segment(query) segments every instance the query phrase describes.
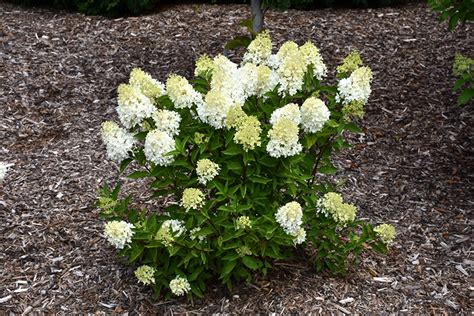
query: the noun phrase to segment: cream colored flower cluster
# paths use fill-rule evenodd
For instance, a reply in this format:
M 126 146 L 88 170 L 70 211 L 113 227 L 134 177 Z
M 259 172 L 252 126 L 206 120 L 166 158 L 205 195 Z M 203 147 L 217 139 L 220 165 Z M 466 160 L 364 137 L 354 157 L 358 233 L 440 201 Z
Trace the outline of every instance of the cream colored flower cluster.
M 115 122 L 110 121 L 102 122 L 101 132 L 103 141 L 106 146 L 107 154 L 108 158 L 112 160 L 120 162 L 128 157 L 134 146 L 136 142 L 132 135 L 123 128 L 119 127 Z
M 236 229 L 238 230 L 243 229 L 252 228 L 252 222 L 248 216 L 241 216 L 237 218 L 236 223 Z
M 138 280 L 145 285 L 155 284 L 155 280 L 154 275 L 156 271 L 154 268 L 147 265 L 142 265 L 136 269 L 134 273 Z
M 125 245 L 131 242 L 131 239 L 134 234 L 132 230 L 135 226 L 124 221 L 112 221 L 105 224 L 104 234 L 107 240 L 111 244 L 118 249 L 124 249 Z
M 196 188 L 186 188 L 183 192 L 183 193 L 181 201 L 181 206 L 183 206 L 187 211 L 191 209 L 199 210 L 204 204 L 205 203 L 204 198 L 204 193 L 200 190 Z
M 154 112 L 152 116 L 156 126 L 156 129 L 166 133 L 171 136 L 175 136 L 179 134 L 179 129 L 181 120 L 181 116 L 177 112 L 163 109 L 161 109 Z
M 360 67 L 353 71 L 349 77 L 340 80 L 338 84 L 338 97 L 342 102 L 344 104 L 348 104 L 355 101 L 358 102 L 366 103 L 370 95 L 371 91 L 372 72 L 370 68 L 366 67 Z
M 272 53 L 272 46 L 273 46 L 271 38 L 269 32 L 266 30 L 257 35 L 255 39 L 250 43 L 245 54 L 243 58 L 243 63 L 252 63 L 258 65 L 262 65 L 260 64 L 266 65 Z
M 330 112 L 322 100 L 314 97 L 309 97 L 311 98 L 306 99 L 301 107 L 301 118 L 303 130 L 308 133 L 315 133 L 321 131 L 325 124 L 329 119 L 330 117 Z
M 138 126 L 143 131 L 149 131 L 146 137 L 144 145 L 144 154 L 149 161 L 162 166 L 168 166 L 175 158 L 167 154 L 175 149 L 175 141 L 172 136 L 178 135 L 181 119 L 179 113 L 170 110 L 160 109 L 156 107 L 159 98 L 167 93 L 171 93 L 169 97 L 176 101 L 177 107 L 181 104 L 182 107 L 189 106 L 187 92 L 196 99 L 202 99 L 201 95 L 193 89 L 186 79 L 175 75 L 169 76 L 167 89 L 161 82 L 154 79 L 147 73 L 137 68 L 132 70 L 128 84 L 121 84 L 118 89 L 118 103 L 117 112 L 122 125 L 128 129 L 135 130 Z M 102 137 L 107 149 L 107 156 L 111 159 L 119 162 L 129 157 L 134 147 L 137 142 L 130 133 L 113 122 L 109 121 L 102 124 Z M 190 87 L 192 91 L 188 92 Z
M 149 98 L 153 100 L 157 99 L 166 93 L 164 84 L 155 79 L 151 77 L 151 75 L 138 68 L 134 68 L 130 74 L 129 82 L 130 86 L 138 88 L 142 94 Z
M 205 184 L 210 181 L 214 178 L 219 174 L 220 169 L 219 165 L 215 163 L 208 159 L 202 159 L 197 162 L 197 164 L 196 171 L 198 176 L 198 180 L 200 183 Z
M 156 108 L 154 106 L 152 101 L 142 93 L 141 93 L 140 89 L 135 86 L 125 84 L 121 84 L 118 88 L 118 103 L 117 112 L 119 116 L 121 123 L 127 128 L 132 128 L 141 123 L 145 119 L 151 117 Z
M 181 276 L 177 276 L 177 277 L 170 281 L 169 286 L 172 293 L 177 296 L 182 296 L 189 292 L 191 288 L 190 284 L 186 278 Z
M 282 117 L 275 123 L 268 133 L 269 139 L 266 149 L 270 156 L 277 158 L 282 157 L 287 157 L 295 155 L 301 152 L 302 146 L 299 142 L 299 131 L 298 124 L 291 119 L 286 117 Z
M 244 112 L 240 106 L 234 106 L 229 109 L 227 114 L 226 123 L 226 128 L 235 128 L 236 132 L 234 135 L 234 142 L 243 146 L 244 151 L 252 150 L 261 145 L 261 140 L 260 135 L 262 130 L 261 125 L 257 117 L 253 116 L 249 116 Z
M 187 79 L 181 76 L 175 74 L 171 74 L 168 78 L 166 82 L 166 90 L 169 97 L 177 109 L 178 108 L 190 108 L 194 105 L 202 103 L 202 97 L 200 93 L 194 90 L 194 89 Z
M 293 201 L 286 204 L 278 209 L 275 217 L 277 222 L 282 228 L 286 233 L 294 237 L 294 241 L 295 245 L 300 244 L 304 242 L 306 238 L 306 233 L 303 227 L 301 227 L 303 223 L 302 221 L 303 213 L 301 206 L 298 202 Z
M 395 227 L 389 224 L 382 224 L 374 228 L 374 230 L 384 243 L 388 245 L 392 244 L 396 236 L 396 231 Z
M 354 205 L 343 202 L 342 196 L 338 193 L 332 192 L 327 192 L 322 198 L 318 200 L 317 207 L 317 212 L 325 214 L 326 216 L 330 216 L 338 223 L 342 226 L 345 226 L 349 222 L 354 221 L 356 217 L 357 209 Z
M 270 139 L 267 145 L 267 151 L 271 156 L 276 158 L 292 156 L 301 152 L 302 146 L 299 142 L 299 125 L 302 125 L 304 131 L 310 133 L 315 133 L 321 130 L 329 119 L 330 113 L 323 101 L 314 97 L 310 97 L 305 101 L 301 107 L 294 103 L 290 103 L 274 111 L 271 116 L 270 121 L 272 128 L 268 134 Z
M 373 76 L 370 67 L 362 67 L 362 60 L 358 52 L 351 52 L 344 60 L 343 64 L 337 67 L 338 77 L 342 77 L 338 84 L 338 92 L 336 96 L 336 101 L 341 102 L 344 106 L 342 110 L 345 118 L 356 117 L 362 118 L 364 115 L 364 105 L 366 104 L 371 93 L 371 83 Z

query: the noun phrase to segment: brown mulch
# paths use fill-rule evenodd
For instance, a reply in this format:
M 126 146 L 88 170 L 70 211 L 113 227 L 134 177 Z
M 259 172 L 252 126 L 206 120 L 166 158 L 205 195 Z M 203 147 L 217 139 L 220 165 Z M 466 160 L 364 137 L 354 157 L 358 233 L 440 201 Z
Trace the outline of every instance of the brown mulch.
M 244 32 L 236 23 L 248 15 L 247 5 L 183 5 L 145 16 L 114 20 L 42 9 L 24 8 L 0 2 L 0 160 L 15 164 L 0 187 L 0 312 L 42 312 L 224 313 L 275 312 L 279 313 L 340 312 L 471 313 L 474 295 L 472 245 L 473 173 L 473 109 L 456 107 L 451 70 L 454 53 L 460 51 L 468 55 L 474 53 L 473 26 L 465 25 L 451 33 L 423 3 L 373 10 L 268 11 L 266 22 L 277 42 L 291 39 L 301 43 L 310 39 L 319 46 L 331 70 L 350 49 L 358 49 L 375 72 L 375 79 L 366 117 L 361 123 L 365 133 L 351 138 L 355 146 L 339 155 L 335 161 L 342 169 L 336 178 L 348 198 L 360 206 L 360 216 L 377 223 L 392 222 L 399 232 L 397 241 L 388 257 L 365 256 L 361 266 L 344 279 L 314 273 L 304 260 L 278 264 L 268 276 L 239 286 L 232 292 L 211 283 L 206 300 L 175 299 L 166 301 L 154 299 L 150 290 L 137 284 L 133 271 L 102 238 L 103 223 L 93 205 L 97 190 L 104 182 L 117 180 L 115 165 L 106 160 L 99 133 L 102 120 L 115 118 L 115 90 L 118 84 L 125 81 L 132 67 L 141 67 L 163 82 L 170 71 L 190 76 L 195 58 L 202 53 L 217 54 L 231 37 Z

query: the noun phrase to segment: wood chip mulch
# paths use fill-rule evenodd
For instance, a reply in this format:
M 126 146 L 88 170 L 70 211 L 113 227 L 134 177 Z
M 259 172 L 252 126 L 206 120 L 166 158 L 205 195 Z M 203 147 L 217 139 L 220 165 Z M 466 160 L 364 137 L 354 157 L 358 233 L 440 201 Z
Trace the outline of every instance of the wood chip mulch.
M 473 142 L 473 107 L 457 107 L 451 88 L 454 82 L 451 70 L 454 54 L 457 50 L 474 57 L 473 26 L 465 25 L 450 33 L 425 4 L 417 3 L 401 7 L 377 9 L 330 9 L 314 11 L 268 11 L 266 22 L 276 42 L 294 40 L 301 44 L 309 38 L 318 45 L 331 71 L 350 49 L 358 49 L 375 73 L 373 91 L 362 126 L 365 133 L 351 137 L 354 147 L 338 155 L 334 161 L 342 169 L 336 178 L 347 197 L 360 206 L 360 216 L 375 223 L 388 222 L 396 225 L 399 235 L 388 257 L 370 255 L 363 257 L 361 266 L 344 279 L 313 273 L 309 264 L 302 259 L 279 263 L 267 277 L 259 277 L 251 284 L 240 285 L 231 293 L 218 284 L 210 284 L 207 299 L 191 302 L 184 299 L 156 300 L 149 289 L 138 285 L 132 271 L 102 237 L 103 223 L 93 205 L 98 188 L 106 181 L 117 181 L 115 165 L 106 160 L 98 129 L 102 121 L 116 118 L 115 108 L 116 85 L 125 81 L 132 67 L 141 67 L 163 82 L 170 71 L 190 76 L 194 60 L 202 53 L 218 54 L 228 39 L 245 31 L 236 23 L 250 13 L 246 5 L 179 5 L 142 17 L 110 19 L 43 9 L 23 8 L 0 2 L 0 160 L 15 164 L 0 187 L 0 311 L 22 313 L 34 312 L 175 313 L 229 313 L 274 312 L 283 314 L 316 312 L 361 313 L 387 312 L 467 314 L 472 311 L 474 295 L 472 245 L 474 163 Z

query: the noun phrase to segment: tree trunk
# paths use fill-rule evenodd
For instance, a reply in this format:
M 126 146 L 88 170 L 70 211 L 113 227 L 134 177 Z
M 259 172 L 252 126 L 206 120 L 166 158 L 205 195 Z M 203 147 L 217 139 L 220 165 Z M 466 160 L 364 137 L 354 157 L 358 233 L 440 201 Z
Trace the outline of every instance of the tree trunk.
M 264 24 L 264 13 L 262 9 L 262 0 L 251 0 L 251 10 L 253 25 L 253 31 L 254 33 L 258 33 L 262 31 Z

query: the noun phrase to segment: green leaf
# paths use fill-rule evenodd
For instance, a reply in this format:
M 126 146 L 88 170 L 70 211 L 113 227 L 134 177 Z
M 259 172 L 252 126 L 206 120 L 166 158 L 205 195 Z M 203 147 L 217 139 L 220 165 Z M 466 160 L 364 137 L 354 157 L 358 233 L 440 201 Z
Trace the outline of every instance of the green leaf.
M 191 285 L 191 292 L 200 298 L 203 298 L 204 296 L 204 295 L 200 288 L 197 287 L 193 285 Z
M 468 103 L 474 96 L 474 89 L 465 89 L 461 94 L 458 99 L 458 105 L 463 105 Z
M 149 173 L 146 171 L 136 171 L 126 176 L 131 179 L 135 179 L 144 178 L 149 176 Z
M 221 273 L 220 278 L 221 279 L 230 274 L 235 267 L 237 263 L 237 261 L 235 260 L 229 260 L 231 261 L 226 261 L 223 268 Z
M 203 270 L 203 267 L 201 266 L 196 269 L 187 277 L 188 281 L 192 282 L 192 281 L 196 280 L 199 275 Z
M 345 124 L 344 128 L 349 131 L 352 132 L 357 133 L 361 133 L 362 131 L 362 129 L 358 127 L 355 123 L 351 122 L 352 123 Z
M 229 170 L 238 171 L 242 170 L 242 165 L 240 161 L 230 161 L 226 162 L 226 165 Z
M 148 131 L 142 131 L 144 132 L 140 132 L 134 135 L 134 137 L 138 140 L 144 140 L 146 137 L 148 133 Z
M 304 147 L 308 149 L 312 147 L 316 142 L 318 138 L 319 137 L 315 134 L 306 134 L 304 138 L 303 143 Z
M 133 262 L 143 253 L 144 247 L 145 246 L 139 243 L 134 243 L 132 247 L 132 251 L 130 257 L 130 262 Z
M 270 155 L 264 155 L 257 159 L 259 163 L 265 166 L 270 167 L 276 167 L 278 164 L 278 160 L 269 156 Z
M 338 169 L 335 167 L 330 165 L 326 165 L 319 168 L 318 171 L 319 172 L 323 174 L 334 174 L 336 173 Z
M 253 20 L 251 19 L 245 19 L 239 22 L 240 27 L 241 26 L 246 27 L 249 32 L 252 33 L 253 31 Z
M 466 83 L 466 79 L 462 78 L 458 78 L 460 79 L 457 79 L 453 87 L 453 91 L 457 91 L 458 90 Z
M 252 39 L 246 36 L 237 36 L 233 38 L 233 39 L 226 43 L 226 44 L 224 48 L 227 50 L 232 50 L 241 47 L 248 47 Z
M 256 176 L 250 176 L 248 179 L 253 182 L 262 184 L 266 184 L 272 181 L 272 179 L 264 178 L 266 177 Z
M 258 269 L 261 263 L 257 260 L 252 257 L 248 256 L 244 256 L 242 259 L 242 261 L 244 264 L 244 265 L 253 270 L 254 270 Z
M 233 156 L 234 155 L 238 155 L 243 153 L 243 151 L 241 147 L 235 144 L 231 144 L 227 149 L 222 152 L 225 155 Z
M 122 173 L 133 160 L 133 158 L 128 158 L 124 160 L 120 163 L 119 172 Z
M 449 22 L 448 28 L 449 30 L 453 30 L 457 25 L 461 17 L 461 13 L 459 12 L 457 12 L 457 13 L 451 16 Z

